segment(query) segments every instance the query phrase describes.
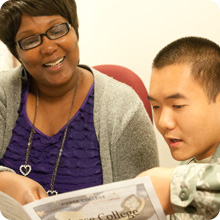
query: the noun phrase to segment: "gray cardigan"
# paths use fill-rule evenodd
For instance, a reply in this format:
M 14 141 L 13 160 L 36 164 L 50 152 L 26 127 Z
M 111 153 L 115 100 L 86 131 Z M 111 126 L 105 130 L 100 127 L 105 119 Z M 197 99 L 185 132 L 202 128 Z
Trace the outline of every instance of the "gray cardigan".
M 155 137 L 151 122 L 148 116 L 141 100 L 132 88 L 109 77 L 91 68 L 94 75 L 94 122 L 96 134 L 99 142 L 103 174 L 103 180 L 104 184 L 116 181 L 133 178 L 138 174 L 143 171 L 153 167 L 158 166 L 158 155 Z M 12 134 L 12 130 L 15 126 L 18 115 L 18 111 L 21 99 L 21 85 L 27 81 L 27 76 L 22 75 L 22 66 L 18 68 L 0 73 L 0 158 L 2 158 L 10 141 Z M 8 170 L 8 168 L 0 166 L 0 171 L 4 170 Z

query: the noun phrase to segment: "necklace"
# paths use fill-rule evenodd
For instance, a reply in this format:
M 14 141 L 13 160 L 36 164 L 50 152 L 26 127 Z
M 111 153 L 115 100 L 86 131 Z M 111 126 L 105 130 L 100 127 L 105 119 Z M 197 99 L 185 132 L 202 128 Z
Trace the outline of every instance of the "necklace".
M 51 186 L 50 190 L 47 191 L 47 192 L 49 196 L 58 194 L 59 193 L 55 190 L 54 189 L 55 181 L 60 161 L 64 146 L 66 138 L 70 120 L 74 104 L 77 91 L 79 84 L 79 74 L 77 71 L 77 79 L 75 87 L 71 105 L 66 126 L 63 137 L 61 145 L 56 161 L 52 175 L 50 186 Z M 37 89 L 36 104 L 34 118 L 30 134 L 26 153 L 25 164 L 20 166 L 20 169 L 19 167 L 20 172 L 23 176 L 27 176 L 30 174 L 32 167 L 28 163 L 29 158 L 32 145 L 32 143 L 35 131 L 35 125 L 38 108 L 39 102 L 39 94 Z

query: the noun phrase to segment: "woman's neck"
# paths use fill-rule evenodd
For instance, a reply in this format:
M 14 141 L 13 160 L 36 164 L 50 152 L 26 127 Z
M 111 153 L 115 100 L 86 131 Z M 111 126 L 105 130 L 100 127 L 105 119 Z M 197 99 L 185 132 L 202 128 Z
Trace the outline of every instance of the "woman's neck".
M 34 79 L 32 77 L 30 83 L 29 92 L 30 92 L 36 96 L 36 95 L 38 91 L 39 98 L 47 102 L 54 102 L 59 101 L 59 100 L 69 96 L 75 88 L 77 83 L 77 80 L 81 81 L 81 74 L 80 70 L 75 74 L 74 74 L 72 78 L 66 83 L 62 85 L 57 86 L 53 85 L 50 86 L 39 83 Z

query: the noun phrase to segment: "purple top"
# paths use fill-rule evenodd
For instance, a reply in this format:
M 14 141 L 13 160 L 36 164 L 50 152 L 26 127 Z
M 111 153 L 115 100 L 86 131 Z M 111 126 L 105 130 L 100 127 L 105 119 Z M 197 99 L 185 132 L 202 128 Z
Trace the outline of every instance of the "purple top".
M 100 158 L 99 145 L 95 131 L 93 117 L 94 93 L 94 82 L 84 102 L 79 110 L 71 120 L 69 126 L 64 148 L 58 169 L 54 189 L 60 193 L 81 189 L 102 184 L 103 183 L 101 162 Z M 51 179 L 54 168 L 65 130 L 65 125 L 58 133 L 52 136 L 47 136 L 37 129 L 34 135 L 28 163 L 32 168 L 32 170 L 28 177 L 40 183 L 46 190 L 50 190 Z M 13 169 L 16 173 L 20 174 L 19 167 L 25 163 L 26 154 L 28 141 L 32 125 L 27 116 L 26 109 L 26 103 L 28 92 L 27 86 L 22 93 L 21 104 L 19 110 L 19 116 L 16 123 L 10 143 L 3 158 L 0 160 L 0 164 Z

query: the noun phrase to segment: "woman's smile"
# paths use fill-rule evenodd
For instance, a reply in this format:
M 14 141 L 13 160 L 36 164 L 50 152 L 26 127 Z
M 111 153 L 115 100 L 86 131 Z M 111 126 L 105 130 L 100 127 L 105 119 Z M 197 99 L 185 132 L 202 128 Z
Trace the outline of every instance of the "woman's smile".
M 43 65 L 44 66 L 48 68 L 49 67 L 54 67 L 58 66 L 62 64 L 65 58 L 66 57 L 61 57 L 63 58 L 56 59 L 55 61 L 51 61 Z

